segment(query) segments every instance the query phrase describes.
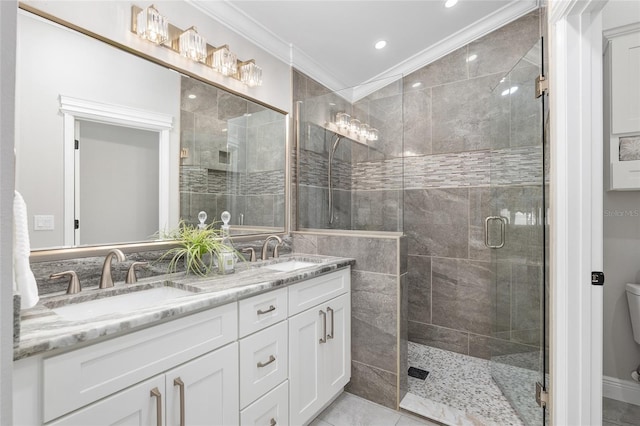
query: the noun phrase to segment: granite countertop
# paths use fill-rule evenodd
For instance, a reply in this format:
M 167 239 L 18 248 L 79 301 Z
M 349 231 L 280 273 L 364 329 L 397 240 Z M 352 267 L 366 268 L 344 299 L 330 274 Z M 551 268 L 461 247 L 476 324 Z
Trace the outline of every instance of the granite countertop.
M 199 277 L 182 273 L 145 278 L 134 284 L 115 283 L 115 287 L 108 289 L 90 289 L 74 295 L 59 294 L 43 297 L 36 306 L 21 312 L 20 339 L 14 346 L 14 360 L 56 350 L 69 350 L 79 345 L 157 324 L 164 321 L 240 300 L 270 290 L 288 286 L 297 282 L 337 270 L 355 264 L 355 259 L 327 256 L 290 254 L 278 259 L 252 263 L 244 262 L 236 265 L 236 272 L 228 275 L 212 274 L 206 277 Z M 191 291 L 188 295 L 171 299 L 146 308 L 118 311 L 84 320 L 67 320 L 51 309 L 77 302 L 95 299 L 163 286 L 167 286 Z M 289 260 L 308 261 L 316 265 L 288 272 L 260 268 L 265 265 L 284 262 Z

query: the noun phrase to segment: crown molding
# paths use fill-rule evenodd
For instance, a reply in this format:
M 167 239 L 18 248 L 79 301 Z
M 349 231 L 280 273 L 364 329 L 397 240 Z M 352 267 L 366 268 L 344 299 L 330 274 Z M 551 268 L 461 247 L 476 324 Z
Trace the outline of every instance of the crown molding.
M 540 7 L 540 0 L 520 0 L 511 2 L 492 14 L 466 27 L 447 38 L 428 47 L 417 54 L 362 83 L 350 91 L 351 96 L 345 95 L 347 85 L 322 66 L 306 53 L 282 39 L 227 0 L 213 2 L 185 0 L 194 7 L 222 24 L 229 29 L 239 34 L 268 53 L 285 62 L 332 90 L 338 92 L 343 91 L 341 96 L 352 102 L 359 100 L 400 78 L 435 61 L 465 45 Z
M 285 63 L 291 64 L 290 44 L 279 37 L 260 23 L 249 16 L 240 9 L 226 0 L 222 1 L 202 1 L 184 0 L 189 4 L 229 29 L 245 38 L 249 41 Z
M 392 77 L 401 78 L 439 59 L 477 39 L 538 8 L 538 0 L 528 0 L 526 1 L 514 1 L 484 18 L 471 24 L 448 37 L 430 46 L 413 56 L 362 83 L 354 91 L 354 101 L 361 99 L 389 84 Z

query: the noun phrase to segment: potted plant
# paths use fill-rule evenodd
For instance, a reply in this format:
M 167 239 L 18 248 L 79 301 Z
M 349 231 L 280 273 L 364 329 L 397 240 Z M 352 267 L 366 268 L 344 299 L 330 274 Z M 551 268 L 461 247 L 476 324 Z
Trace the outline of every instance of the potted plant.
M 168 269 L 170 273 L 175 272 L 179 261 L 185 261 L 186 272 L 201 276 L 205 276 L 209 274 L 214 266 L 214 256 L 218 256 L 222 251 L 231 251 L 236 252 L 233 248 L 224 243 L 219 231 L 214 228 L 212 223 L 201 228 L 180 221 L 178 228 L 167 235 L 167 238 L 175 240 L 177 245 L 166 252 L 161 258 L 171 256 Z

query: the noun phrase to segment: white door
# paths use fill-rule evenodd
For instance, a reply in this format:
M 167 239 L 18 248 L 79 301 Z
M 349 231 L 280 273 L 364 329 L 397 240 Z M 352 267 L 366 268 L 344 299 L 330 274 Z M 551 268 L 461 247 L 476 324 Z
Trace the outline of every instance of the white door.
M 167 415 L 166 425 L 181 425 L 181 415 L 184 416 L 184 425 L 207 425 L 211 426 L 224 425 L 237 425 L 239 421 L 238 355 L 238 344 L 234 343 L 191 361 L 166 373 L 167 403 L 166 401 Z
M 327 316 L 328 337 L 327 345 L 321 345 L 324 371 L 322 377 L 325 382 L 324 390 L 326 396 L 332 396 L 339 392 L 350 380 L 351 367 L 350 316 L 350 294 L 345 294 L 328 302 L 324 305 Z
M 323 404 L 321 392 L 321 372 L 320 347 L 327 344 L 319 342 L 323 335 L 324 318 L 326 314 L 318 308 L 312 308 L 289 319 L 289 370 L 290 392 L 290 424 L 295 425 L 304 424 Z
M 160 408 L 160 413 L 164 416 L 164 385 L 165 387 L 164 376 L 160 375 L 104 399 L 49 424 L 57 426 L 85 426 L 90 425 L 99 426 L 155 426 L 164 424 L 163 419 L 159 421 L 157 416 L 158 408 Z M 152 390 L 157 390 L 156 396 L 152 395 Z

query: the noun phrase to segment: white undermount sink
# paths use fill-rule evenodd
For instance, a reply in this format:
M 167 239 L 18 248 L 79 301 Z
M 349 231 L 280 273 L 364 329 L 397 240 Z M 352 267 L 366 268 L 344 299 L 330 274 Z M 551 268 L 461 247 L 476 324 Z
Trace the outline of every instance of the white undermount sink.
M 121 312 L 134 312 L 138 309 L 148 308 L 167 301 L 194 294 L 193 292 L 168 286 L 162 286 L 103 298 L 86 301 L 78 303 L 73 303 L 58 307 L 52 309 L 56 314 L 68 320 L 79 321 L 114 313 Z
M 289 272 L 305 268 L 312 266 L 317 266 L 318 263 L 294 260 L 287 261 L 263 266 L 263 268 L 278 271 L 285 272 Z

